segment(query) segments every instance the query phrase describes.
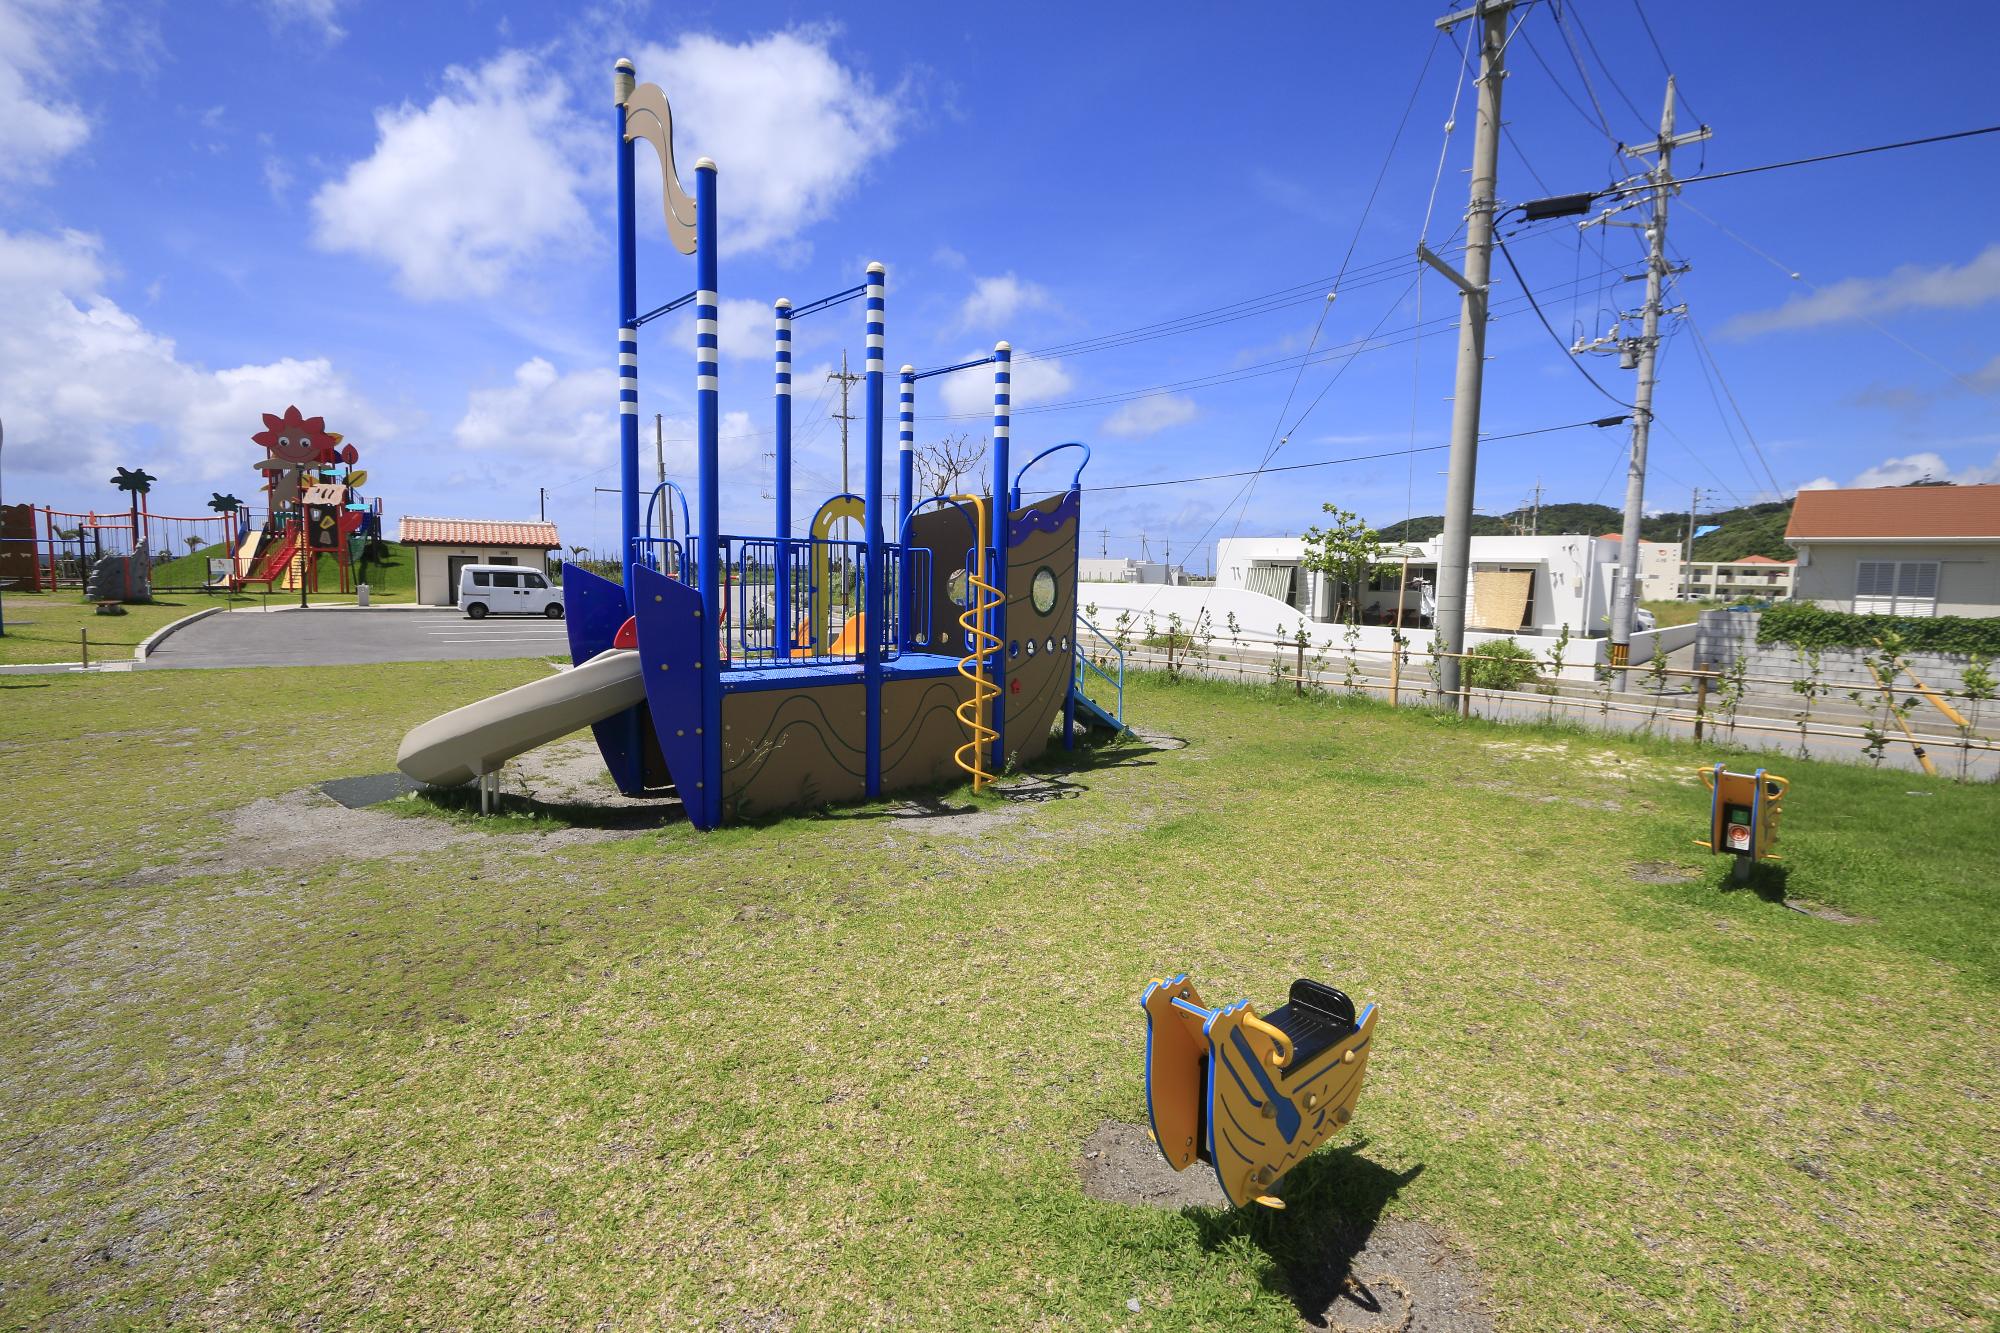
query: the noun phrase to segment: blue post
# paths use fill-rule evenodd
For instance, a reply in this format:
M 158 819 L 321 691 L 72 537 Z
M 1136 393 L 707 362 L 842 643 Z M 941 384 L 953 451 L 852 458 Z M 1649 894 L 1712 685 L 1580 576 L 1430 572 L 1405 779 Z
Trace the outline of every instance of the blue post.
M 716 823 L 721 820 L 721 701 L 720 678 L 722 635 L 718 581 L 723 558 L 719 518 L 719 436 L 716 163 L 705 156 L 696 162 L 696 366 L 698 486 L 699 490 L 698 585 L 702 608 L 697 666 L 702 676 L 703 777 L 697 785 L 705 789 L 698 797 Z
M 904 544 L 897 582 L 899 602 L 898 627 L 899 648 L 907 648 L 911 613 L 911 584 L 913 565 L 907 546 L 909 517 L 914 503 L 914 431 L 915 367 L 906 363 L 901 367 L 899 389 L 899 490 L 897 512 L 899 542 Z
M 775 510 L 773 597 L 774 601 L 773 654 L 777 661 L 790 661 L 792 649 L 792 627 L 790 607 L 790 552 L 788 544 L 792 529 L 792 338 L 791 301 L 781 297 L 774 304 Z
M 869 263 L 866 274 L 865 422 L 864 448 L 865 452 L 864 519 L 866 545 L 863 606 L 866 619 L 863 647 L 866 721 L 865 792 L 872 798 L 881 791 L 881 749 L 882 639 L 888 600 L 883 595 L 882 529 L 885 272 L 882 263 Z
M 993 505 L 992 545 L 995 553 L 992 582 L 998 591 L 999 601 L 992 611 L 991 631 L 1001 641 L 991 678 L 1000 691 L 995 700 L 991 724 L 996 733 L 992 743 L 992 767 L 995 772 L 1003 772 L 1006 761 L 1005 724 L 1007 693 L 1006 678 L 1009 648 L 1007 612 L 1010 510 L 1011 346 L 1004 340 L 994 346 L 994 407 L 991 469 Z
M 634 568 L 640 531 L 639 474 L 638 452 L 637 299 L 635 220 L 635 147 L 626 134 L 627 113 L 625 104 L 632 91 L 635 75 L 631 61 L 621 58 L 614 67 L 615 116 L 617 141 L 617 225 L 619 260 L 618 374 L 619 378 L 621 507 L 621 568 L 628 613 L 633 611 Z

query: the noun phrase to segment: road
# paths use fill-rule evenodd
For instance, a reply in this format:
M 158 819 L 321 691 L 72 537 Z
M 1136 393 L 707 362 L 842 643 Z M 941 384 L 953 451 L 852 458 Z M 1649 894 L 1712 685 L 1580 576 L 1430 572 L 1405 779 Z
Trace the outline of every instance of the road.
M 264 611 L 239 610 L 215 614 L 177 631 L 161 642 L 139 669 L 170 669 L 317 665 L 358 665 L 396 662 L 510 658 L 536 656 L 569 656 L 564 623 L 537 617 L 491 617 L 475 622 L 454 608 L 374 608 L 318 607 L 304 610 Z

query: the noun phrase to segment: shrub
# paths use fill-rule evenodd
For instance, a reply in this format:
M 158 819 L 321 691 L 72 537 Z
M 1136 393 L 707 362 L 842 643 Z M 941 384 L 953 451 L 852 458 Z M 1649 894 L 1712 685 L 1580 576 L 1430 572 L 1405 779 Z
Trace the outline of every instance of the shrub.
M 1473 649 L 1465 663 L 1465 676 L 1468 687 L 1502 690 L 1516 689 L 1533 681 L 1536 677 L 1537 660 L 1534 654 L 1510 637 L 1481 643 Z
M 2000 618 L 1956 617 L 1910 618 L 1881 615 L 1860 615 L 1824 609 L 1812 604 L 1776 605 L 1759 613 L 1757 640 L 1761 644 L 1785 643 L 1799 649 L 1857 648 L 1874 649 L 1893 636 L 1899 639 L 1901 651 L 1928 651 L 1967 655 L 1976 654 L 2000 655 Z

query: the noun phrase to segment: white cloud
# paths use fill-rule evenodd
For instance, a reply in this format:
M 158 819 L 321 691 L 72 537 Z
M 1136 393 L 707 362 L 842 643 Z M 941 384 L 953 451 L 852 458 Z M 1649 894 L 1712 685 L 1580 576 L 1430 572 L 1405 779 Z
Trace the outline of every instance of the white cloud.
M 1103 423 L 1102 429 L 1107 434 L 1127 438 L 1143 438 L 1192 420 L 1198 413 L 1197 404 L 1189 397 L 1170 394 L 1157 394 L 1124 404 Z
M 796 28 L 738 44 L 703 34 L 686 36 L 671 47 L 646 45 L 635 56 L 640 75 L 667 90 L 674 110 L 677 165 L 691 190 L 693 161 L 704 155 L 717 160 L 725 254 L 781 247 L 827 215 L 856 188 L 872 163 L 894 146 L 906 110 L 900 92 L 878 93 L 868 76 L 842 65 L 828 50 L 836 30 L 818 26 Z
M 724 297 L 718 308 L 718 345 L 723 357 L 772 364 L 774 349 L 774 319 L 771 305 L 752 298 L 732 298 Z M 668 340 L 674 357 L 681 357 L 691 367 L 694 347 L 694 328 L 692 316 L 688 313 L 675 322 L 673 336 Z
M 1073 385 L 1072 377 L 1057 359 L 1014 361 L 1011 369 L 1010 406 L 1016 410 L 1049 400 L 1069 391 Z M 930 382 L 939 385 L 939 397 L 947 412 L 956 415 L 976 415 L 990 418 L 993 396 L 991 367 L 983 366 L 963 370 Z M 920 388 L 919 413 L 925 411 Z M 969 353 L 965 360 L 980 353 Z
M 344 0 L 264 0 L 264 6 L 274 21 L 275 26 L 298 24 L 311 29 L 329 44 L 339 41 L 346 33 L 335 20 Z
M 324 415 L 363 449 L 396 433 L 396 423 L 370 405 L 325 358 L 292 358 L 213 371 L 181 359 L 172 340 L 152 331 L 103 293 L 105 274 L 97 237 L 74 231 L 51 235 L 0 232 L 0 402 L 7 403 L 8 468 L 81 488 L 99 489 L 113 466 L 143 465 L 170 486 L 218 485 L 242 495 L 255 478 L 250 466 L 260 454 L 248 437 L 261 426 L 260 413 L 295 403 L 311 414 Z
M 464 481 L 560 485 L 616 463 L 619 438 L 615 372 L 609 367 L 560 371 L 545 358 L 534 357 L 518 366 L 508 383 L 470 392 L 465 413 L 453 429 L 453 439 L 467 466 L 457 475 Z M 724 412 L 718 429 L 725 501 L 733 506 L 755 501 L 760 487 L 749 480 L 769 474 L 764 433 L 754 428 L 748 412 Z M 691 488 L 696 465 L 694 417 L 683 412 L 667 412 L 661 425 L 668 474 Z M 641 404 L 641 476 L 650 487 L 654 474 L 651 408 Z M 616 485 L 615 473 L 596 484 Z
M 91 0 L 10 0 L 0 4 L 0 181 L 37 182 L 45 179 L 49 167 L 86 141 L 91 126 L 79 107 L 64 98 L 63 67 L 94 44 L 101 6 Z
M 1773 309 L 1736 316 L 1723 327 L 1726 335 L 1740 337 L 1783 330 L 1815 327 L 1916 309 L 1967 309 L 2000 300 L 2000 243 L 1994 243 L 1966 264 L 1929 267 L 1903 265 L 1882 278 L 1849 278 L 1815 290 L 1812 294 L 1793 298 Z
M 376 112 L 378 142 L 373 153 L 321 188 L 313 198 L 316 243 L 325 248 L 368 255 L 394 266 L 400 288 L 412 296 L 428 299 L 493 295 L 532 260 L 553 245 L 590 246 L 596 238 L 581 197 L 588 175 L 581 165 L 599 142 L 572 107 L 565 83 L 525 52 L 508 50 L 475 71 L 453 66 L 445 72 L 446 90 L 422 108 L 410 103 Z
M 1922 480 L 1946 481 L 1960 484 L 1976 484 L 2000 481 L 2000 457 L 1987 466 L 1973 465 L 1954 470 L 1940 453 L 1924 451 L 1900 457 L 1888 458 L 1856 475 L 1847 485 L 1851 488 L 1888 487 L 1905 485 Z
M 1987 464 L 1971 464 L 1955 470 L 1941 453 L 1929 450 L 1885 459 L 1861 471 L 1843 485 L 1824 475 L 1799 485 L 1798 491 L 1902 486 L 1924 480 L 1947 482 L 1964 485 L 2000 483 L 2000 454 Z
M 957 326 L 961 331 L 1001 328 L 1023 311 L 1054 309 L 1054 303 L 1046 290 L 1037 284 L 1021 280 L 1013 272 L 1002 275 L 976 278 L 973 289 L 962 302 Z
M 511 381 L 500 387 L 475 390 L 469 394 L 466 412 L 453 430 L 458 448 L 491 461 L 503 458 L 524 468 L 534 462 L 559 466 L 569 472 L 583 472 L 614 461 L 618 441 L 615 372 L 609 367 L 560 372 L 548 361 L 537 356 L 518 366 Z

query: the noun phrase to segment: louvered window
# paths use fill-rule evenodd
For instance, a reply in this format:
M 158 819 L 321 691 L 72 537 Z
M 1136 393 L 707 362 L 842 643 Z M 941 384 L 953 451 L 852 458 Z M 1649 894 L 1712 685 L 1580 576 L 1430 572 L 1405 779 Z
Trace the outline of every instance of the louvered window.
M 1880 614 L 1910 616 L 1935 616 L 1940 565 L 1935 561 L 1861 561 L 1857 566 L 1854 611 L 1858 614 Z

